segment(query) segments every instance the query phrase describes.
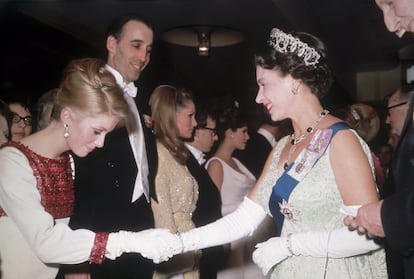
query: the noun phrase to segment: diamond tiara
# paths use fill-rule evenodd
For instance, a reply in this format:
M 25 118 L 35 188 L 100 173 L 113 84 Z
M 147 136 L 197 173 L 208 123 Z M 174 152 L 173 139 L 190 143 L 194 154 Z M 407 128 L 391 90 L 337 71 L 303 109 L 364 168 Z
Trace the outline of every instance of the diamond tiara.
M 288 52 L 296 54 L 298 57 L 302 57 L 306 66 L 314 66 L 318 63 L 321 56 L 315 49 L 309 46 L 305 43 L 289 34 L 284 33 L 284 32 L 277 28 L 273 28 L 268 42 L 269 46 L 271 46 L 276 50 L 282 53 L 286 53 Z

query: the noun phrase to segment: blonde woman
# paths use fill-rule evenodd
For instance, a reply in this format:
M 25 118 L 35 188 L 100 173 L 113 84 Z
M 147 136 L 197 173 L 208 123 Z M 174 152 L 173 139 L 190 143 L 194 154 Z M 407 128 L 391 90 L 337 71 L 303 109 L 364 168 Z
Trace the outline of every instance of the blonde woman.
M 163 85 L 156 88 L 152 94 L 150 100 L 154 131 L 157 143 L 158 159 L 158 168 L 155 180 L 155 188 L 157 200 L 153 199 L 151 203 L 154 215 L 155 227 L 168 229 L 175 234 L 185 232 L 195 227 L 192 218 L 192 214 L 195 209 L 198 196 L 198 184 L 187 168 L 186 163 L 190 154 L 183 140 L 191 138 L 197 123 L 195 119 L 195 107 L 191 93 L 185 90 L 179 89 L 169 85 Z M 198 252 L 175 256 L 168 262 L 158 266 L 154 278 L 168 278 L 177 276 L 173 278 L 199 278 L 198 263 Z
M 60 264 L 72 264 L 87 261 L 91 263 L 102 263 L 106 258 L 114 259 L 124 252 L 136 252 L 156 261 L 165 260 L 172 254 L 171 248 L 179 240 L 164 230 L 150 230 L 136 233 L 126 232 L 109 233 L 105 232 L 95 233 L 85 229 L 71 230 L 67 225 L 74 207 L 73 162 L 69 151 L 80 157 L 87 156 L 93 149 L 103 147 L 106 135 L 116 127 L 121 120 L 125 118 L 128 112 L 128 107 L 121 90 L 112 74 L 106 70 L 104 61 L 87 58 L 72 61 L 68 66 L 57 93 L 55 105 L 50 124 L 45 128 L 16 142 L 11 141 L 0 148 L 0 241 L 1 269 L 3 278 L 35 278 L 50 279 L 55 278 Z

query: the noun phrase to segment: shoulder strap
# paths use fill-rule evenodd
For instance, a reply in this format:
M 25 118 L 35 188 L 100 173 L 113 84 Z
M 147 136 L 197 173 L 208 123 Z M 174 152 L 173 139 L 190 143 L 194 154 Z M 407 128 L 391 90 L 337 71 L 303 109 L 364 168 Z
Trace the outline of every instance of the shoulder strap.
M 285 217 L 290 218 L 294 218 L 292 210 L 289 206 L 288 201 L 291 193 L 297 185 L 309 172 L 325 152 L 332 139 L 338 131 L 351 128 L 344 122 L 337 122 L 326 129 L 317 131 L 313 137 L 309 145 L 300 153 L 298 157 L 284 172 L 276 182 L 273 187 L 269 202 L 269 208 L 276 223 L 278 232 L 280 234 L 283 222 Z

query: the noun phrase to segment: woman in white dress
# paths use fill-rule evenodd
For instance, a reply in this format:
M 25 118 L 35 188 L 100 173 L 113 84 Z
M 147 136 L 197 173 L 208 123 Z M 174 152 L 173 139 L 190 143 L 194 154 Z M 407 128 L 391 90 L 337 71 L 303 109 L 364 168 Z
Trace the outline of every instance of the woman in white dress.
M 244 198 L 251 190 L 257 181 L 254 176 L 239 160 L 232 156 L 236 149 L 241 150 L 245 149 L 247 142 L 249 138 L 246 118 L 240 112 L 234 101 L 231 105 L 225 108 L 216 115 L 216 130 L 218 137 L 218 146 L 212 158 L 207 161 L 206 168 L 210 176 L 220 192 L 222 204 L 222 215 L 224 216 L 234 211 L 242 202 Z M 253 263 L 251 259 L 251 254 L 246 256 L 246 252 L 251 250 L 257 242 L 253 243 L 254 239 L 243 238 L 232 242 L 229 247 L 229 258 L 223 269 L 218 272 L 217 279 L 262 278 L 260 270 Z M 255 234 L 260 232 L 258 230 Z
M 387 278 L 384 251 L 375 241 L 348 229 L 343 223 L 344 217 L 349 214 L 354 215 L 360 205 L 378 200 L 371 156 L 368 146 L 356 133 L 322 107 L 320 100 L 329 90 L 333 80 L 327 61 L 325 45 L 317 38 L 307 33 L 286 33 L 274 27 L 268 40 L 268 48 L 255 56 L 256 76 L 259 87 L 256 101 L 266 107 L 274 121 L 290 118 L 294 131 L 291 135 L 281 139 L 270 154 L 262 174 L 255 186 L 242 203 L 234 212 L 211 224 L 193 230 L 181 235 L 185 251 L 229 242 L 252 233 L 266 215 L 271 215 L 280 230 L 280 237 L 273 237 L 258 245 L 253 255 L 255 263 L 272 278 Z

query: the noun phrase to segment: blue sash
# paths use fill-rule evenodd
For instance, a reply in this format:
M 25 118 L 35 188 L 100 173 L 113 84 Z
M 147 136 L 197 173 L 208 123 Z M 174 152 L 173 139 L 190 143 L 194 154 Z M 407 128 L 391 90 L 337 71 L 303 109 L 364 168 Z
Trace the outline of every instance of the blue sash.
M 295 214 L 294 210 L 290 208 L 287 202 L 292 191 L 297 185 L 309 172 L 319 159 L 324 153 L 334 135 L 338 132 L 338 131 L 351 128 L 346 123 L 342 122 L 338 122 L 323 130 L 316 131 L 309 144 L 299 155 L 295 161 L 291 164 L 288 167 L 276 182 L 273 187 L 269 202 L 269 208 L 275 222 L 276 222 L 277 226 L 278 235 L 280 235 L 283 224 L 284 218 L 293 219 Z

